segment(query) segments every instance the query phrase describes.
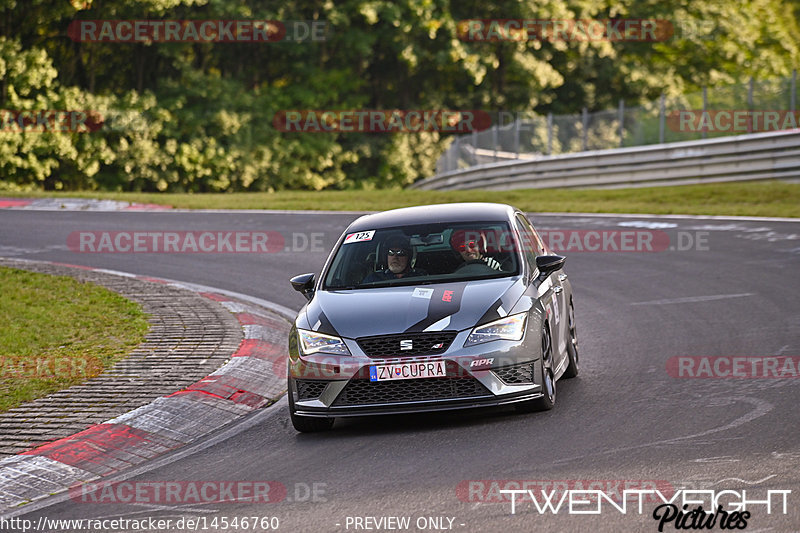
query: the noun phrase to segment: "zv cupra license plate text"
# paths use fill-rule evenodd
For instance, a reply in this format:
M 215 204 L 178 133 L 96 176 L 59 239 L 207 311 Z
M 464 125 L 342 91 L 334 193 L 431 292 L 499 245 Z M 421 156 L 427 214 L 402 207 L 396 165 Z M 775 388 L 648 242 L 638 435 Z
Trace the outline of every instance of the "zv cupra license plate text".
M 375 366 L 370 366 L 370 381 L 379 381 L 409 379 L 420 378 L 443 377 L 447 376 L 445 361 L 433 361 L 431 362 L 422 362 Z

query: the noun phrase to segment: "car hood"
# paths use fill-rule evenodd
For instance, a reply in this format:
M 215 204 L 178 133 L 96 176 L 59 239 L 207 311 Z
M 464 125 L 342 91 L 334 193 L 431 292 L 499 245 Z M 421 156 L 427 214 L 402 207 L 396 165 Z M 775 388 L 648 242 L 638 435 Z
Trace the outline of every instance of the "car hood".
M 312 301 L 307 304 L 305 313 L 306 327 L 318 332 L 350 338 L 408 332 L 462 330 L 506 316 L 526 289 L 520 277 L 439 284 L 352 290 L 317 291 Z

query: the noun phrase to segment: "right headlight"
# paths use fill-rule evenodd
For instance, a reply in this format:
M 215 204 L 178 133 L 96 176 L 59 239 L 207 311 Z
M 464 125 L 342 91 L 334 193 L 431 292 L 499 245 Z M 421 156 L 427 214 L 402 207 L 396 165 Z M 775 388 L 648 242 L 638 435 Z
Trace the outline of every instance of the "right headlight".
M 310 355 L 316 353 L 326 353 L 340 355 L 351 355 L 347 347 L 341 338 L 312 331 L 298 329 L 297 331 L 301 346 L 301 350 L 304 355 Z
M 527 312 L 512 315 L 474 328 L 465 343 L 465 347 L 492 341 L 495 340 L 508 340 L 517 341 L 522 339 L 524 333 L 527 317 Z

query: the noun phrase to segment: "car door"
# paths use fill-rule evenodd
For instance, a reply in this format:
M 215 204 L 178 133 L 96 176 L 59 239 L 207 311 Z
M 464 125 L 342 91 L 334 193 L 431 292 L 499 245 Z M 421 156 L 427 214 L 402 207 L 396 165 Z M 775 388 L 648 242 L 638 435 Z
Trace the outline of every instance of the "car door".
M 551 274 L 548 279 L 542 282 L 538 289 L 539 298 L 548 316 L 552 340 L 554 363 L 554 369 L 561 373 L 566 366 L 567 353 L 566 344 L 568 337 L 568 320 L 566 315 L 567 309 L 565 300 L 566 292 L 560 281 L 566 277 L 562 269 Z M 532 272 L 536 270 L 536 257 L 540 255 L 546 255 L 550 253 L 539 236 L 525 216 L 519 213 L 516 220 L 517 228 L 521 235 L 526 257 Z

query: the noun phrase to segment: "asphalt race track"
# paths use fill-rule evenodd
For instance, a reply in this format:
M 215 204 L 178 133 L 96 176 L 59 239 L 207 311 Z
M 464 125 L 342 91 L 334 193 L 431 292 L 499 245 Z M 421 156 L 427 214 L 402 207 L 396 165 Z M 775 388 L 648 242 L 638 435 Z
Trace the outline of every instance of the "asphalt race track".
M 278 517 L 278 531 L 554 531 L 658 531 L 658 523 L 651 515 L 658 502 L 646 498 L 642 514 L 630 499 L 623 513 L 604 500 L 600 514 L 569 514 L 566 504 L 556 513 L 539 513 L 531 500 L 518 498 L 515 514 L 496 489 L 520 487 L 507 481 L 533 481 L 532 489 L 597 489 L 612 495 L 630 489 L 734 491 L 719 501 L 730 511 L 745 490 L 748 501 L 772 498 L 771 508 L 759 503 L 748 508 L 747 531 L 800 531 L 800 383 L 797 368 L 788 367 L 777 377 L 730 377 L 751 371 L 751 357 L 780 357 L 781 365 L 797 363 L 800 352 L 800 222 L 674 218 L 562 216 L 531 215 L 535 226 L 554 235 L 584 239 L 563 252 L 574 291 L 582 368 L 578 379 L 558 382 L 557 408 L 545 413 L 518 416 L 511 407 L 439 414 L 339 420 L 331 433 L 303 435 L 291 428 L 285 399 L 201 445 L 157 463 L 127 481 L 277 481 L 287 488 L 286 498 L 274 503 L 98 503 L 69 500 L 31 510 L 24 519 L 164 519 L 201 518 L 198 530 L 223 531 L 221 518 L 227 519 L 229 532 L 246 528 L 229 526 L 234 517 Z M 36 212 L 0 211 L 0 256 L 63 262 L 193 282 L 247 294 L 299 310 L 304 301 L 288 284 L 289 276 L 319 270 L 336 238 L 356 214 L 302 214 L 243 212 Z M 67 246 L 70 233 L 92 231 L 184 231 L 278 231 L 284 238 L 284 250 L 273 253 L 82 253 Z M 614 235 L 598 251 L 578 250 L 598 243 L 569 230 L 656 232 L 662 251 L 601 251 L 613 246 Z M 679 368 L 701 374 L 701 362 L 718 365 L 702 378 L 673 377 Z M 387 517 L 409 517 L 408 529 Z M 790 491 L 785 508 L 776 491 Z M 597 505 L 577 505 L 574 510 L 597 509 Z M 663 531 L 676 531 L 673 521 Z

